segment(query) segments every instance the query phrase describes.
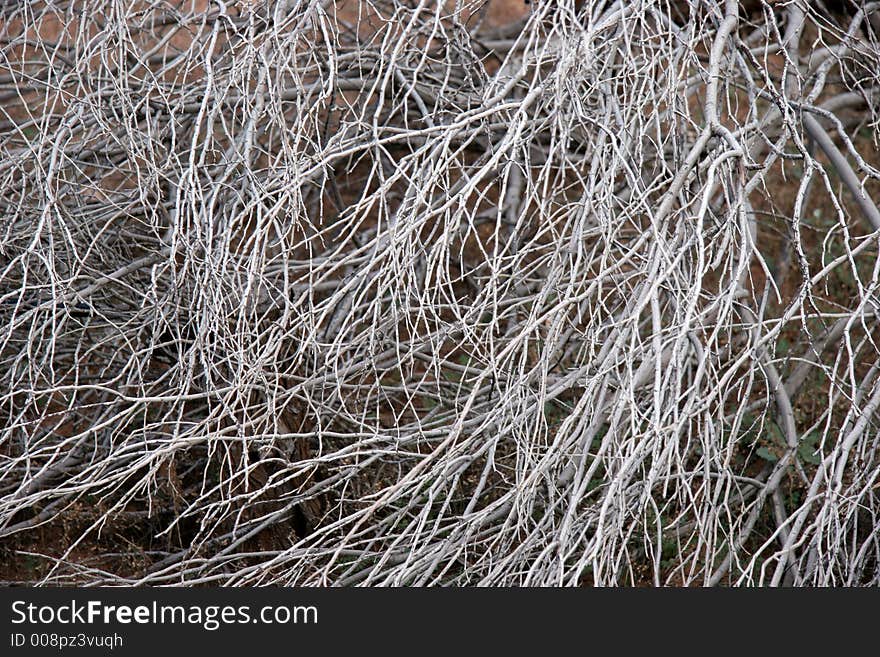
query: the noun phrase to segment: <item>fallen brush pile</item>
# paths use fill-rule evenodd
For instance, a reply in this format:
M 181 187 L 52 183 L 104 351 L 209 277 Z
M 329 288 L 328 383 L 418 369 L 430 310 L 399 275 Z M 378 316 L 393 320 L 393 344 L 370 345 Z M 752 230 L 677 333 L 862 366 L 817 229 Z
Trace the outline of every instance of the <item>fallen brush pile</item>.
M 5 579 L 45 584 L 554 585 L 880 585 L 880 311 L 878 107 L 880 103 L 880 2 L 536 1 L 504 25 L 489 19 L 493 7 L 480 0 L 259 1 L 105 0 L 4 3 L 0 37 L 0 546 Z

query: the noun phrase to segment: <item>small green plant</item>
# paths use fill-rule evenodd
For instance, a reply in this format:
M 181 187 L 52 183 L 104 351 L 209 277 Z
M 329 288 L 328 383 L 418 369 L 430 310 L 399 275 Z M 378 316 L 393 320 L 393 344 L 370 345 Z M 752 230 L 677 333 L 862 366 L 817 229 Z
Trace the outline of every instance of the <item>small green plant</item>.
M 821 462 L 821 456 L 818 452 L 819 444 L 821 440 L 821 434 L 817 430 L 802 437 L 799 443 L 797 451 L 800 460 L 811 465 L 819 465 Z

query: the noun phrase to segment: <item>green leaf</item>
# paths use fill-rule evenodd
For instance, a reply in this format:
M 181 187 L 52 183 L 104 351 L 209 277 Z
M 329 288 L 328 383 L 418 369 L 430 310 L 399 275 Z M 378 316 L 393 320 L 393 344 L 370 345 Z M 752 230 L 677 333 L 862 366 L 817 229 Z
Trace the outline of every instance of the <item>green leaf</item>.
M 775 462 L 779 460 L 779 457 L 771 452 L 768 448 L 764 447 L 756 449 L 756 454 L 761 458 L 769 462 Z
M 814 431 L 804 436 L 801 440 L 801 445 L 810 446 L 814 451 L 821 438 L 821 433 Z
M 798 447 L 798 454 L 801 460 L 808 464 L 817 465 L 821 462 L 821 457 L 816 452 L 816 448 L 812 445 L 801 443 Z

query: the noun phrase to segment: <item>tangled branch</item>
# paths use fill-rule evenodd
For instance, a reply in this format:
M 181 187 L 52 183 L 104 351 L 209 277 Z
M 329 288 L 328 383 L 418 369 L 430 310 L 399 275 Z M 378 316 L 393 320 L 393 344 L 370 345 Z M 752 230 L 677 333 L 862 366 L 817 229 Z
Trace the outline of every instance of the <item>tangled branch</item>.
M 482 0 L 401 0 L 242 2 L 181 0 L 32 2 L 4 6 L 0 27 L 0 541 L 10 558 L 39 557 L 41 568 L 21 578 L 41 583 L 298 585 L 880 584 L 880 359 L 878 355 L 878 116 L 880 3 L 598 2 L 535 2 L 521 20 L 498 26 Z

